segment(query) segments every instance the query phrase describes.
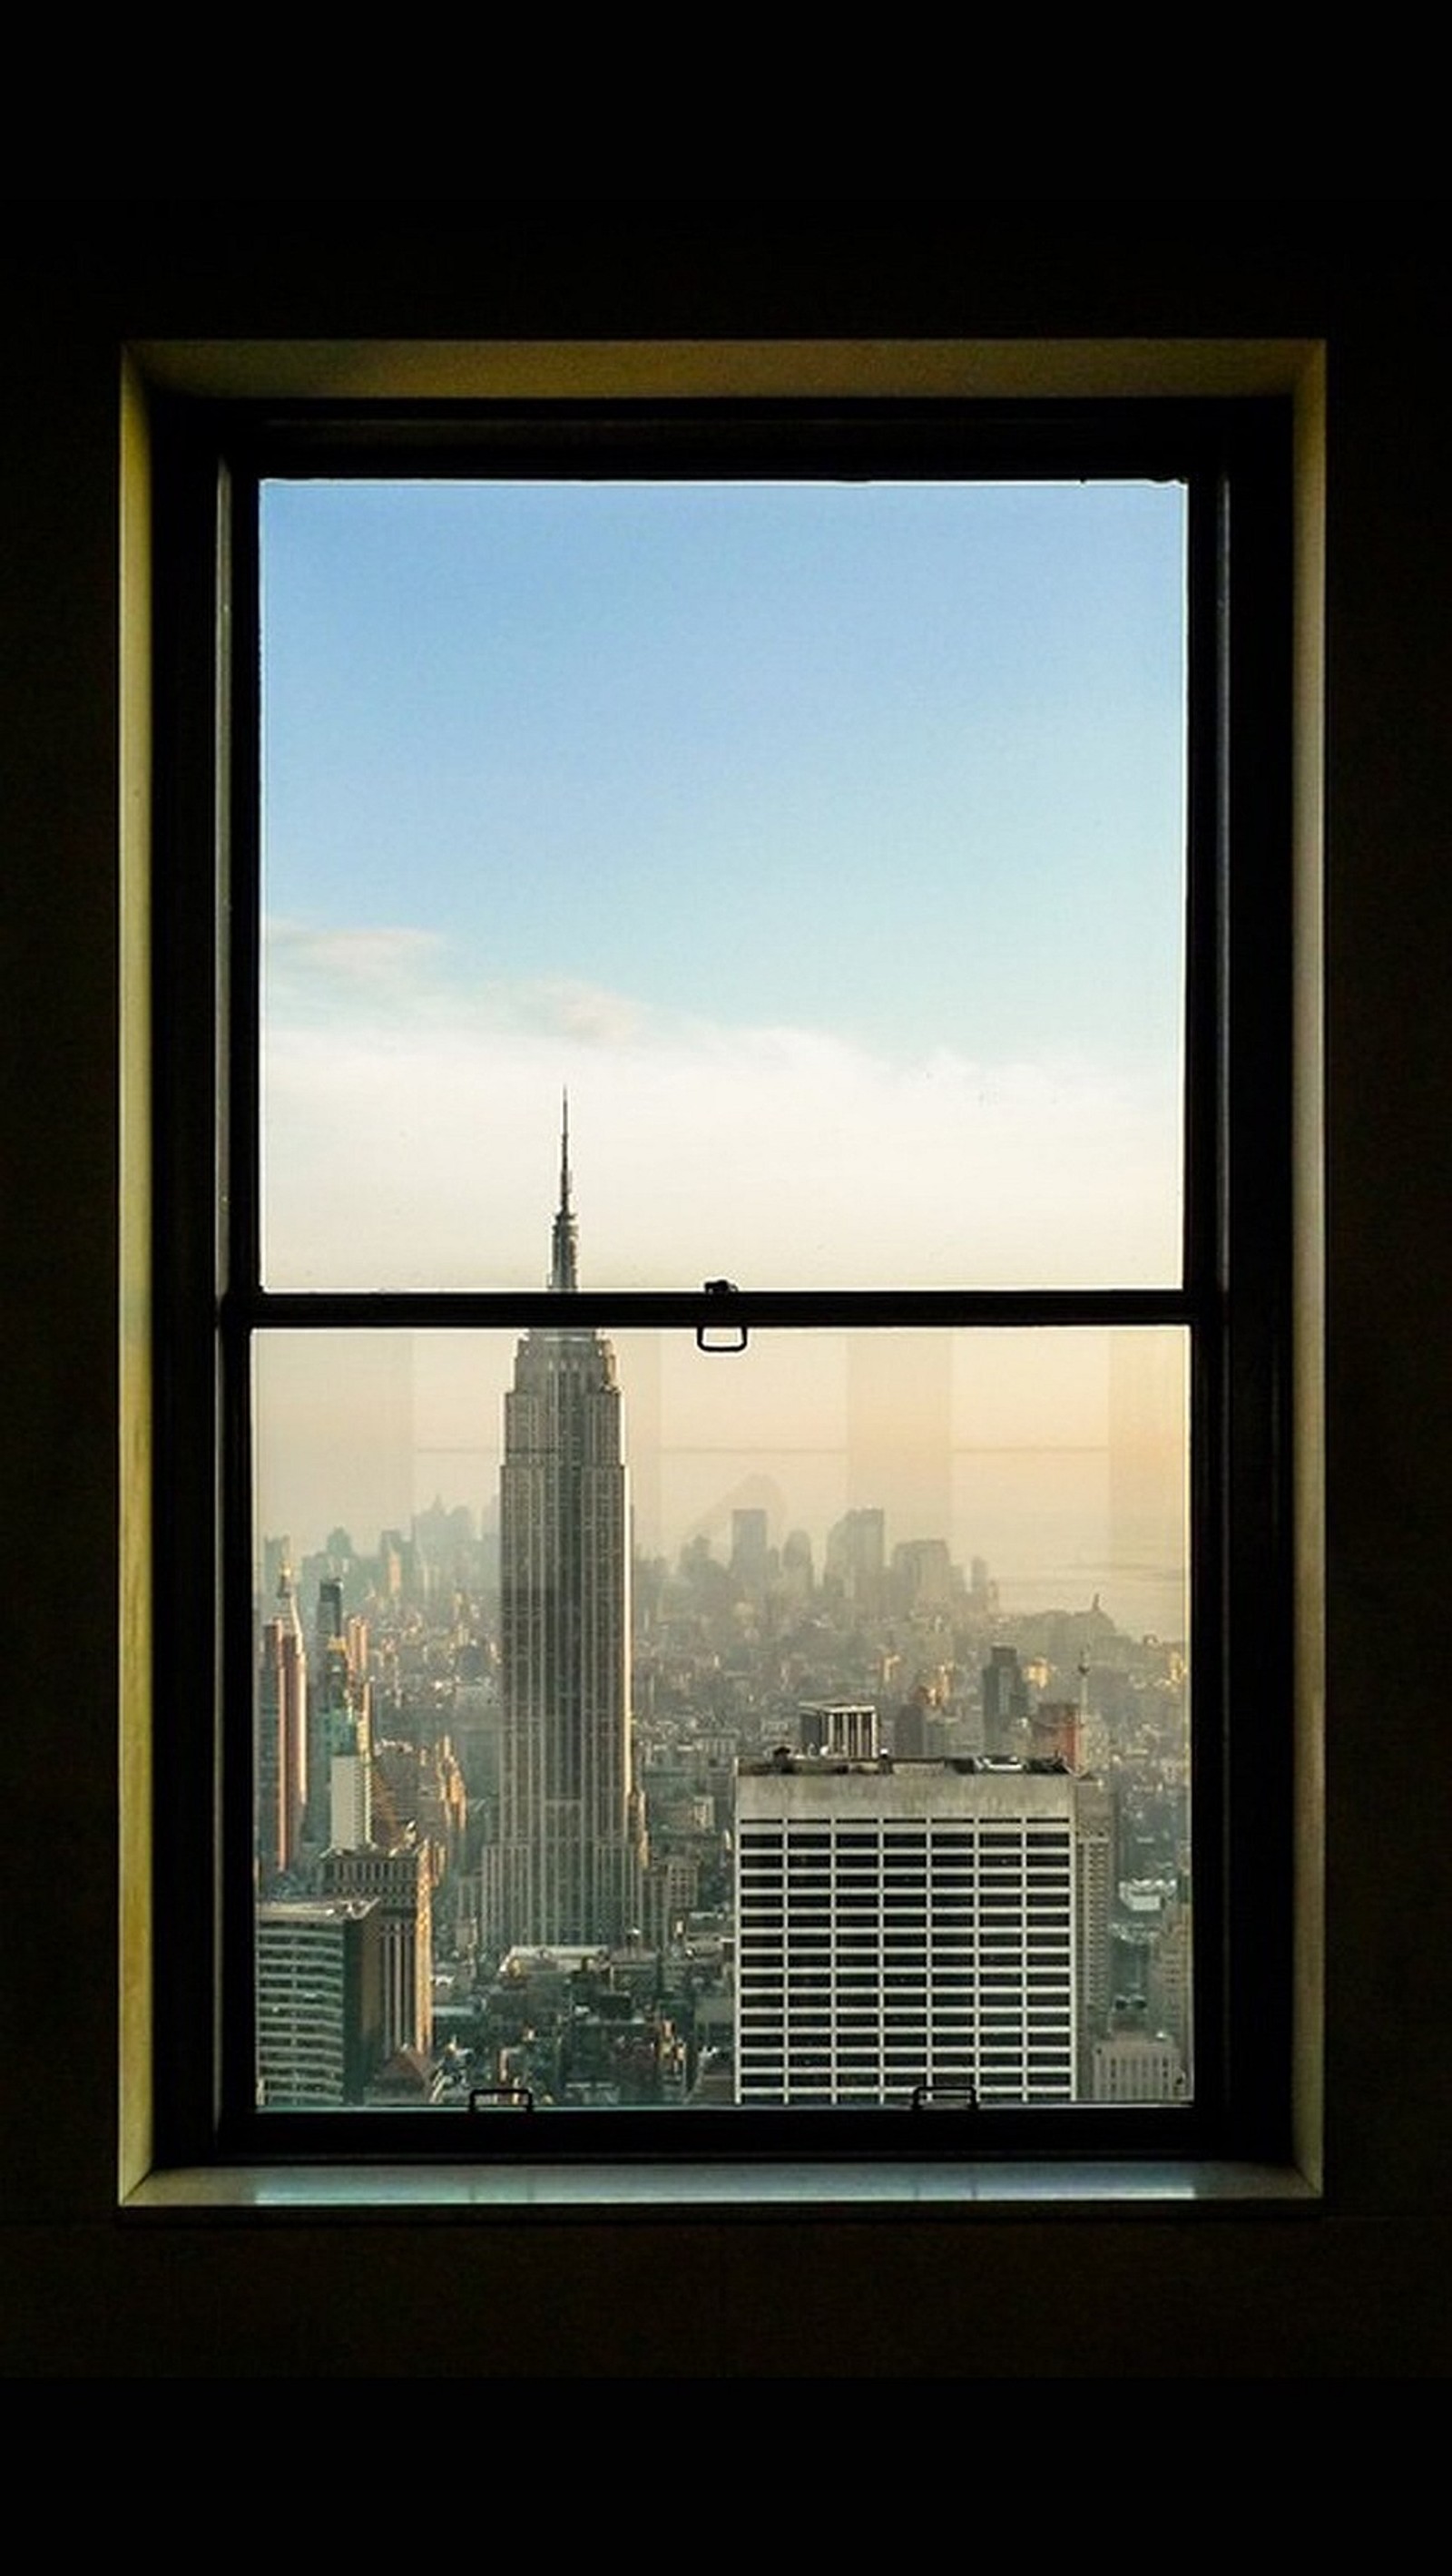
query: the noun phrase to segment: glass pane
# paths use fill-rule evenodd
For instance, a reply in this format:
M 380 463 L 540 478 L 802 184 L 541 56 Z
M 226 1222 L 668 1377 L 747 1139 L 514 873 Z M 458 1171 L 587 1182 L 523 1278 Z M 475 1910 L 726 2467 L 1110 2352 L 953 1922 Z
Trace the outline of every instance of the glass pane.
M 745 1287 L 1168 1285 L 1180 1277 L 1185 875 L 1185 491 L 1179 485 L 276 483 L 264 488 L 263 530 L 264 775 L 263 1224 L 265 1281 L 274 1288 L 528 1288 L 540 1285 L 539 1186 L 568 1090 L 592 1288 L 691 1287 L 723 1274 Z
M 740 1357 L 703 1356 L 688 1333 L 603 1335 L 569 1326 L 523 1334 L 271 1332 L 256 1345 L 256 1695 L 260 2097 L 265 2104 L 463 2101 L 471 2088 L 523 2085 L 552 2105 L 898 2101 L 922 2081 L 1000 2100 L 1183 2100 L 1191 2082 L 1186 1336 L 1177 1329 L 756 1333 Z

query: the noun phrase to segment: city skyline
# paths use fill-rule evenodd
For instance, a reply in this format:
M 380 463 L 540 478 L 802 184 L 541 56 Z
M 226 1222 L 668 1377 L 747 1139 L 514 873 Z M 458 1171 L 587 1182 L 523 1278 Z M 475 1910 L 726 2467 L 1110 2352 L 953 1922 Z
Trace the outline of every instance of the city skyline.
M 1021 1333 L 1020 1367 L 1003 1367 L 1004 1333 L 756 1335 L 740 1359 L 703 1359 L 690 1335 L 612 1334 L 632 1479 L 634 1552 L 671 1559 L 699 1535 L 725 1543 L 734 1509 L 766 1507 L 773 1547 L 805 1528 L 820 1572 L 829 1529 L 851 1509 L 884 1509 L 888 1545 L 942 1538 L 956 1563 L 985 1558 L 1006 1604 L 1016 1608 L 1083 1606 L 1096 1590 L 1128 1632 L 1184 1637 L 1188 1618 L 1185 1346 L 1177 1329 Z M 258 1346 L 257 1543 L 287 1536 L 297 1561 L 322 1552 L 329 1532 L 343 1526 L 363 1555 L 437 1503 L 468 1507 L 482 1531 L 494 1526 L 504 1418 L 517 1336 L 503 1331 L 463 1335 L 266 1335 Z M 806 1423 L 795 1446 L 782 1436 L 788 1403 Z M 922 1417 L 942 1394 L 927 1437 Z

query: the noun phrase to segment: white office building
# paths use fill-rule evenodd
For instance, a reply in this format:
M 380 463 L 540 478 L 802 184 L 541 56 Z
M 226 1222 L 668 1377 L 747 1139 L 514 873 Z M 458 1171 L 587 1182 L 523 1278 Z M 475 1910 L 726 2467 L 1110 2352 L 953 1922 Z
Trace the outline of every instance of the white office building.
M 970 2088 L 979 2100 L 1070 2101 L 1075 2095 L 1077 1984 L 1075 1777 L 1063 1768 L 1004 1762 L 880 1758 L 870 1762 L 781 1753 L 768 1762 L 738 1766 L 736 1789 L 737 2022 L 736 2097 L 743 2105 L 879 2104 L 906 2101 L 919 2086 L 944 2095 Z

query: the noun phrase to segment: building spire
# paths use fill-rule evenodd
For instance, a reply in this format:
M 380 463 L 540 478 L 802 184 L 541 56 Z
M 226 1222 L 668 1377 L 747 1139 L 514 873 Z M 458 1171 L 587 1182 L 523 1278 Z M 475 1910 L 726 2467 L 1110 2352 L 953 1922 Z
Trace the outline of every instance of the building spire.
M 553 1226 L 550 1286 L 554 1293 L 574 1294 L 578 1288 L 577 1265 L 577 1225 L 571 1206 L 571 1180 L 569 1160 L 568 1093 L 562 1092 L 562 1114 L 559 1203 Z

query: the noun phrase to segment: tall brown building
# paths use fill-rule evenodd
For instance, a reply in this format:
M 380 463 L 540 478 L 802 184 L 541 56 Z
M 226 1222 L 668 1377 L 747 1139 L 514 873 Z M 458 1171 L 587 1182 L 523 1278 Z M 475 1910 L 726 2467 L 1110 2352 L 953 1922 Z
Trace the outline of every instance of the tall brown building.
M 621 1400 L 612 1348 L 597 1332 L 562 1323 L 527 1332 L 518 1344 L 513 1389 L 505 1398 L 505 1452 L 501 1475 L 501 1615 L 502 1705 L 499 1839 L 485 1863 L 485 1923 L 496 1947 L 616 1942 L 640 1920 L 642 1847 L 639 1801 L 633 1785 L 630 1688 L 630 1525 Z M 567 1117 L 562 1129 L 559 1203 L 553 1227 L 550 1288 L 563 1302 L 577 1291 L 577 1229 L 572 1209 Z

